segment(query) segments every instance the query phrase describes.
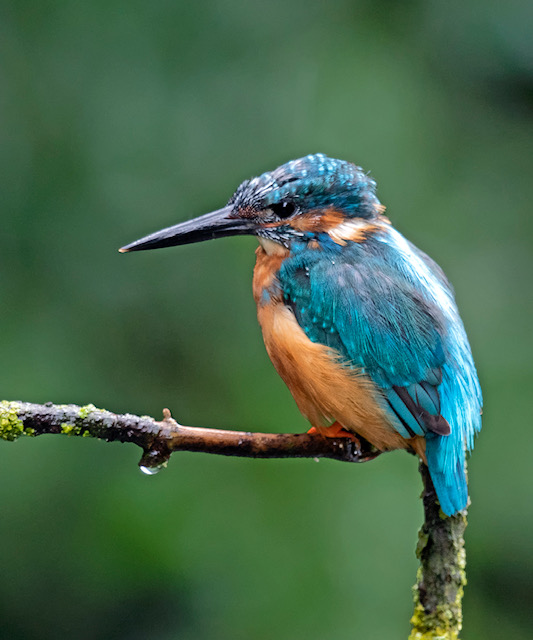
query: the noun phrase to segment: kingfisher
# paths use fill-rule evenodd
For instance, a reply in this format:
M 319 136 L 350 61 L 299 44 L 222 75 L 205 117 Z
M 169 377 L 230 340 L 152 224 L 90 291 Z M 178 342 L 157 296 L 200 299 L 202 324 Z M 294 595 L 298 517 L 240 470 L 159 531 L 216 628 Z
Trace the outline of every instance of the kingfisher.
M 376 182 L 359 166 L 318 153 L 288 162 L 274 170 L 242 182 L 224 208 L 158 231 L 119 249 L 124 252 L 154 249 L 237 235 L 254 235 L 258 239 L 252 289 L 268 356 L 317 436 L 363 438 L 381 452 L 403 448 L 419 456 L 427 465 L 443 512 L 450 517 L 467 506 L 466 454 L 473 449 L 474 438 L 481 428 L 482 395 L 470 347 L 454 298 L 454 292 L 440 267 L 392 226 L 376 194 Z

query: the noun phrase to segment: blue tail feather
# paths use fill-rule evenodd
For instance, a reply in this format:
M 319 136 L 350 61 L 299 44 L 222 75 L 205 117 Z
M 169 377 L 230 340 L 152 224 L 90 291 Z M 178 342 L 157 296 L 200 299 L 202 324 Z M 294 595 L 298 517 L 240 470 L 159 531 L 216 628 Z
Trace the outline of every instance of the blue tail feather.
M 426 456 L 429 470 L 442 510 L 446 515 L 451 516 L 461 510 L 466 508 L 468 500 L 468 493 L 465 469 L 465 454 L 463 447 L 461 451 L 456 451 L 452 465 L 452 473 L 448 467 L 446 440 L 449 436 L 440 436 L 429 433 L 426 437 Z

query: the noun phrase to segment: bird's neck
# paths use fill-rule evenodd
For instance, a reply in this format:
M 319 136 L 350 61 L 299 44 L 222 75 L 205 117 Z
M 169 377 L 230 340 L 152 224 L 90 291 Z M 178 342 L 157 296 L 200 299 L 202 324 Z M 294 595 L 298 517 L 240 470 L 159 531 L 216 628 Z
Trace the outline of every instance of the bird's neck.
M 287 256 L 295 245 L 295 249 L 306 245 L 310 248 L 317 248 L 327 240 L 327 244 L 333 243 L 340 246 L 344 246 L 350 242 L 361 243 L 390 224 L 388 220 L 384 215 L 380 214 L 370 218 L 350 217 L 339 211 L 331 209 L 324 212 L 311 211 L 297 216 L 288 222 L 280 222 L 267 225 L 274 231 L 278 226 L 284 232 L 279 234 L 279 242 L 274 232 L 270 237 L 259 237 L 259 242 L 262 248 L 268 255 Z
M 277 275 L 284 261 L 293 255 L 302 251 L 309 251 L 316 257 L 341 252 L 349 246 L 365 245 L 377 234 L 385 232 L 390 226 L 389 221 L 383 215 L 369 219 L 342 217 L 333 225 L 331 214 L 326 221 L 309 216 L 299 218 L 297 223 L 301 231 L 306 236 L 293 239 L 287 246 L 270 238 L 259 237 L 259 246 L 256 251 L 256 263 L 254 271 L 253 290 L 256 303 L 260 305 L 283 302 L 283 295 L 277 280 Z

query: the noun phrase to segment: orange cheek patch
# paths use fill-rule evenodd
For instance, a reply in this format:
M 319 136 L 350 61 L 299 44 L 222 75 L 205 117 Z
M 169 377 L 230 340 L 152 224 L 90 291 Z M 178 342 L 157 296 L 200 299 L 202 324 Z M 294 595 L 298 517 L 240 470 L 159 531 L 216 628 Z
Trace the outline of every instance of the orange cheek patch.
M 330 237 L 335 243 L 342 245 L 349 241 L 359 243 L 363 242 L 380 229 L 379 225 L 359 219 L 356 219 L 347 221 L 328 231 Z
M 380 205 L 376 207 L 376 214 L 380 216 L 379 222 L 372 221 L 372 222 L 359 218 L 351 218 L 339 211 L 332 208 L 322 211 L 313 211 L 297 216 L 289 222 L 292 228 L 303 233 L 328 233 L 333 241 L 343 247 L 347 242 L 363 242 L 371 235 L 380 230 L 380 222 L 389 222 L 386 218 L 381 215 L 385 208 Z M 318 248 L 318 245 L 309 243 L 310 248 Z
M 347 218 L 343 213 L 332 208 L 324 210 L 311 211 L 297 216 L 290 221 L 290 224 L 295 230 L 306 233 L 317 233 L 326 232 L 330 229 L 335 227 L 342 223 Z

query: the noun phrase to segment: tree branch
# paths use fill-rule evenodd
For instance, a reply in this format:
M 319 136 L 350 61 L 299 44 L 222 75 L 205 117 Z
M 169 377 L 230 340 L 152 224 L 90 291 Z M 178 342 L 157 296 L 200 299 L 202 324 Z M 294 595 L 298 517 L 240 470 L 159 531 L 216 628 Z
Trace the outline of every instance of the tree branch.
M 417 581 L 413 588 L 414 598 L 414 612 L 411 622 L 413 628 L 409 640 L 458 640 L 462 625 L 462 600 L 466 578 L 465 568 L 466 560 L 464 545 L 464 533 L 467 523 L 467 513 L 466 509 L 451 517 L 446 517 L 440 509 L 435 490 L 426 465 L 421 462 L 419 468 L 424 486 L 422 495 L 424 508 L 424 523 L 420 531 L 416 554 L 420 561 L 420 566 L 417 572 Z
M 280 434 L 256 433 L 184 426 L 172 419 L 168 409 L 163 410 L 164 420 L 158 421 L 148 416 L 122 415 L 99 409 L 93 406 L 61 405 L 2 401 L 0 405 L 0 439 L 14 440 L 23 435 L 37 436 L 45 434 L 61 434 L 72 436 L 93 437 L 109 441 L 131 442 L 142 448 L 144 453 L 139 464 L 144 471 L 156 470 L 166 463 L 174 451 L 193 451 L 232 456 L 260 458 L 283 458 L 292 457 L 317 458 L 324 457 L 347 462 L 362 463 L 373 459 L 381 453 L 364 440 L 360 441 L 360 446 L 349 438 L 330 438 L 307 434 Z
M 167 408 L 163 411 L 164 419 L 159 422 L 148 416 L 120 415 L 88 405 L 82 407 L 74 405 L 35 404 L 3 401 L 0 405 L 0 439 L 12 441 L 23 435 L 62 434 L 70 436 L 93 437 L 109 441 L 130 442 L 142 448 L 143 452 L 139 465 L 145 473 L 154 473 L 166 464 L 172 453 L 178 451 L 196 451 L 226 455 L 259 458 L 323 457 L 348 462 L 362 463 L 374 459 L 380 453 L 362 438 L 359 444 L 348 438 L 330 438 L 306 434 L 273 434 L 198 428 L 179 425 L 171 417 Z M 409 640 L 458 640 L 462 622 L 461 602 L 466 581 L 465 570 L 464 531 L 467 523 L 465 510 L 452 518 L 442 514 L 426 464 L 420 463 L 420 470 L 424 486 L 423 497 L 425 520 L 419 535 L 417 555 L 420 561 L 414 593 L 415 610 L 411 622 L 413 628 Z

